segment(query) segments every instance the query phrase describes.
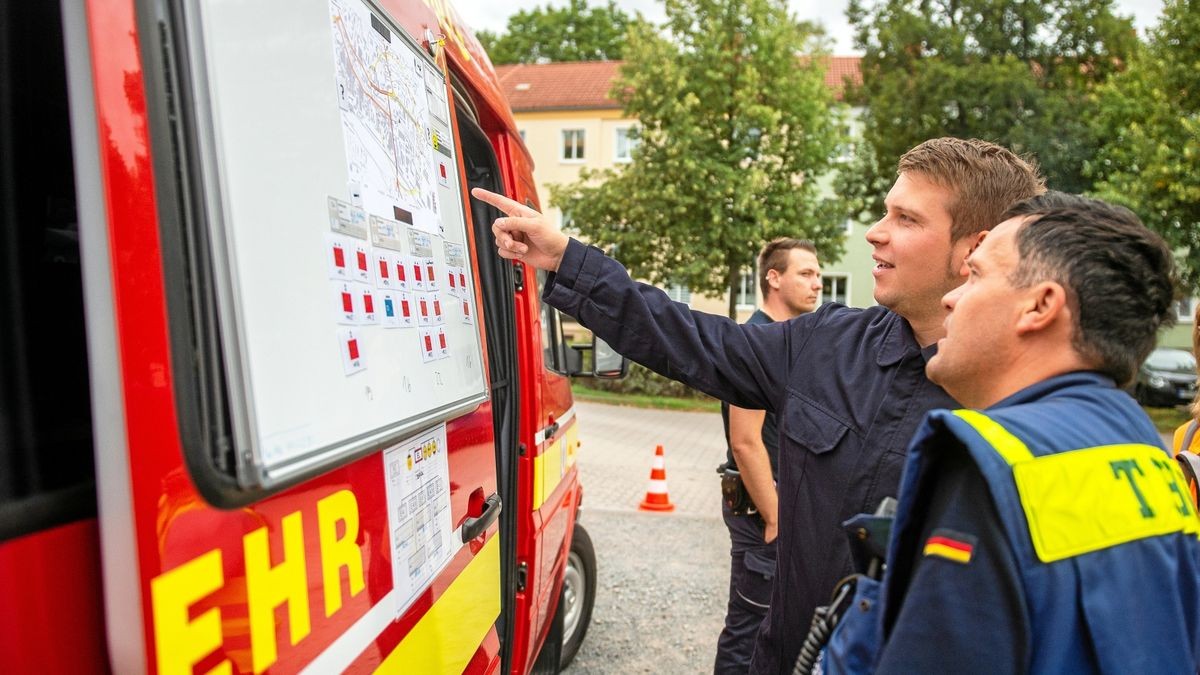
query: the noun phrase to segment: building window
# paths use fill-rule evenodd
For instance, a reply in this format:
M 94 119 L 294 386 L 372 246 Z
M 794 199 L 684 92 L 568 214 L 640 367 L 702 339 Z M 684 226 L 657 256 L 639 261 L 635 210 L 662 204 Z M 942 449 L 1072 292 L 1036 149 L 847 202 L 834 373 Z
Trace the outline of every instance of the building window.
M 572 236 L 577 236 L 579 232 L 574 223 L 573 217 L 569 211 L 560 211 L 558 215 L 559 227 L 560 231 Z
M 1175 303 L 1177 317 L 1178 323 L 1192 323 L 1194 318 L 1195 313 L 1198 300 L 1195 297 L 1187 296 Z
M 836 302 L 848 305 L 848 295 L 849 281 L 847 276 L 839 275 L 826 275 L 822 277 L 822 304 L 830 302 Z
M 743 272 L 739 280 L 739 285 L 736 300 L 737 309 L 742 310 L 754 309 L 756 306 L 756 295 L 757 275 L 752 271 L 750 272 Z
M 632 152 L 640 143 L 640 139 L 633 127 L 623 127 L 615 129 L 614 162 L 628 162 L 632 160 Z
M 585 130 L 581 129 L 566 129 L 562 130 L 563 146 L 561 158 L 564 161 L 581 161 L 585 159 Z
M 686 304 L 690 304 L 692 293 L 688 286 L 681 284 L 670 284 L 664 289 L 672 301 L 679 302 Z

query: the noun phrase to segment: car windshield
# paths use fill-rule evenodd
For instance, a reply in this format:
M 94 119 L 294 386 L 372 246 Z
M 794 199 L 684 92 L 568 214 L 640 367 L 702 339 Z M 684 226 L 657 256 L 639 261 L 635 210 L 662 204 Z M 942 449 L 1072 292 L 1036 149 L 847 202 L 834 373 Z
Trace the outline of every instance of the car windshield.
M 1146 361 L 1146 366 L 1152 369 L 1179 372 L 1191 372 L 1196 370 L 1196 359 L 1190 352 L 1180 350 L 1155 349 Z

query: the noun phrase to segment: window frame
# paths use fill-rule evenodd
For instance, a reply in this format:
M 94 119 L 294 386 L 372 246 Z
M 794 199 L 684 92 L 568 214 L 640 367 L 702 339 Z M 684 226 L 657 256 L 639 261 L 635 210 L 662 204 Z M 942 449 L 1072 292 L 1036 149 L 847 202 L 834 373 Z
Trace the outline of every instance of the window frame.
M 560 129 L 560 138 L 562 142 L 560 145 L 559 162 L 563 163 L 576 164 L 585 162 L 587 159 L 586 148 L 587 144 L 586 129 L 581 127 L 573 127 Z M 572 145 L 573 154 L 578 156 L 567 157 L 567 142 L 569 134 L 576 134 L 576 140 Z
M 822 274 L 822 288 L 820 306 L 830 302 L 839 302 L 850 307 L 851 274 Z M 832 297 L 827 297 L 826 290 L 827 283 L 833 288 Z
M 636 124 L 614 127 L 613 140 L 613 162 L 622 164 L 633 162 L 632 153 L 640 143 L 640 138 L 632 139 L 629 136 L 629 132 L 636 129 Z M 621 138 L 624 134 L 626 150 L 626 155 L 620 155 Z

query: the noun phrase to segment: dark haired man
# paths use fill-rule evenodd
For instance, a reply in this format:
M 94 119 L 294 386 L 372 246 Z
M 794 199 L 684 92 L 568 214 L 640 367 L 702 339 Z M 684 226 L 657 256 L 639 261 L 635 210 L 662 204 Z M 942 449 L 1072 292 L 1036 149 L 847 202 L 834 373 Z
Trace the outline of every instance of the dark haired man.
M 778 429 L 775 415 L 761 410 L 749 410 L 722 403 L 722 413 L 728 450 L 726 462 L 721 468 L 723 500 L 722 515 L 731 539 L 731 565 L 729 595 L 724 627 L 718 639 L 714 673 L 748 673 L 758 630 L 769 607 L 776 567 L 777 497 L 775 485 L 778 463 Z M 820 266 L 815 246 L 810 241 L 781 237 L 766 244 L 758 255 L 758 275 L 763 304 L 748 320 L 746 324 L 766 324 L 789 319 L 815 310 L 822 288 Z
M 499 255 L 551 271 L 543 295 L 548 303 L 575 317 L 626 357 L 732 404 L 776 413 L 780 423 L 778 559 L 770 609 L 759 633 L 751 668 L 756 673 L 791 672 L 816 607 L 827 601 L 831 585 L 851 570 L 849 548 L 841 531 L 841 522 L 895 494 L 907 443 L 926 411 L 954 404 L 944 392 L 925 378 L 924 365 L 944 331 L 941 296 L 961 283 L 962 260 L 1011 205 L 1045 190 L 1035 168 L 1004 148 L 984 141 L 941 138 L 924 142 L 906 153 L 899 163 L 897 180 L 885 198 L 886 213 L 866 234 L 873 249 L 876 308 L 856 309 L 829 302 L 811 314 L 767 325 L 743 325 L 671 302 L 662 291 L 632 281 L 625 269 L 598 250 L 569 239 L 539 213 L 512 200 L 476 188 L 472 194 L 509 214 L 493 223 Z
M 1200 663 L 1200 525 L 1179 467 L 1163 449 L 1155 426 L 1120 387 L 1130 381 L 1172 314 L 1174 260 L 1168 247 L 1125 208 L 1052 192 L 1016 206 L 967 259 L 968 281 L 944 297 L 946 334 L 927 366 L 928 376 L 969 409 L 931 411 L 909 448 L 882 592 L 882 625 L 856 619 L 852 608 L 827 653 L 826 672 L 1025 672 L 1195 673 Z

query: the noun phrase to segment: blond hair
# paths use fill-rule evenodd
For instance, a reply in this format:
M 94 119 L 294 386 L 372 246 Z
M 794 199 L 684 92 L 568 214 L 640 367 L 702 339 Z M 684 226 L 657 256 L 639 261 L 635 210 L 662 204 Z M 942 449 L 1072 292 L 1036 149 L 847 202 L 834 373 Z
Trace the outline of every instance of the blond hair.
M 1006 148 L 983 140 L 942 137 L 925 141 L 904 154 L 898 162 L 898 174 L 917 173 L 936 184 L 952 191 L 953 199 L 945 208 L 952 219 L 951 242 L 1000 224 L 1002 214 L 1016 203 L 1045 192 L 1045 182 L 1033 160 L 1022 158 Z

